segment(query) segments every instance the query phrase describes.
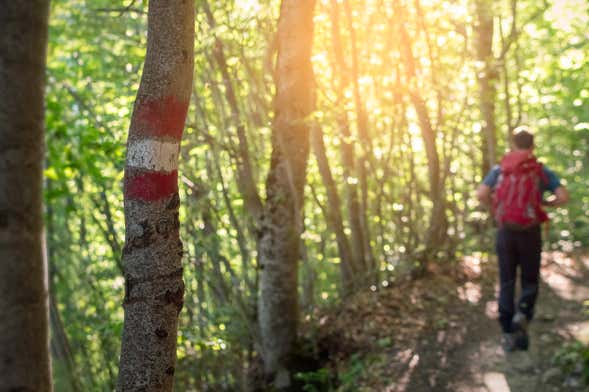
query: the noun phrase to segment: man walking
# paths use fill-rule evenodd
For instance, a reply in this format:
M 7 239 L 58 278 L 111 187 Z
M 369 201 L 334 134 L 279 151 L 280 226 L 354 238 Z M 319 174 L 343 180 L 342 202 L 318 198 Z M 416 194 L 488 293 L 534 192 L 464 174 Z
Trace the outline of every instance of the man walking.
M 556 174 L 538 162 L 533 154 L 534 138 L 527 127 L 519 127 L 514 131 L 512 151 L 505 155 L 500 164 L 491 170 L 477 189 L 477 197 L 483 203 L 492 205 L 494 216 L 498 226 L 496 248 L 499 264 L 500 289 L 498 301 L 499 319 L 502 330 L 502 345 L 505 351 L 527 350 L 529 345 L 527 326 L 534 314 L 534 307 L 538 293 L 542 243 L 540 224 L 549 219 L 542 207 L 547 206 L 557 207 L 568 202 L 568 193 Z M 514 299 L 518 264 L 520 268 L 521 294 L 516 306 Z M 554 195 L 543 201 L 543 194 L 547 190 Z

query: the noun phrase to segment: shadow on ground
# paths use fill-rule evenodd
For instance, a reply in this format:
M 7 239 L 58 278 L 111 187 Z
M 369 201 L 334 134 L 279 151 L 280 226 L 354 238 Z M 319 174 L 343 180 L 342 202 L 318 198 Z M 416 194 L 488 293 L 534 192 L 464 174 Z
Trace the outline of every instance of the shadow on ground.
M 577 339 L 586 339 L 589 334 L 589 321 L 583 312 L 583 301 L 589 299 L 589 257 L 579 255 L 570 257 L 560 253 L 548 253 L 543 258 L 541 290 L 535 319 L 530 328 L 531 346 L 529 352 L 518 352 L 506 355 L 501 351 L 495 297 L 497 276 L 496 259 L 485 260 L 481 257 L 466 257 L 455 271 L 435 271 L 421 280 L 393 285 L 389 289 L 358 296 L 333 313 L 323 316 L 320 340 L 330 355 L 330 366 L 336 370 L 342 381 L 341 390 L 366 391 L 414 392 L 427 391 L 484 391 L 499 392 L 578 391 L 585 390 L 578 376 L 564 374 L 553 362 L 553 358 L 565 343 Z

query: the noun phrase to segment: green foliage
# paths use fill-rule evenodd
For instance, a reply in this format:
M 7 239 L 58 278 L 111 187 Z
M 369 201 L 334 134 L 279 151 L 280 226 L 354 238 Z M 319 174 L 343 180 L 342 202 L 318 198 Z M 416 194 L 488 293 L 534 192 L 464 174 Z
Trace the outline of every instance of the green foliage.
M 481 123 L 477 100 L 477 76 L 480 69 L 470 41 L 477 29 L 470 1 L 399 2 L 407 12 L 399 16 L 390 2 L 350 0 L 351 26 L 340 3 L 339 13 L 344 69 L 339 69 L 334 51 L 331 1 L 317 2 L 313 58 L 317 88 L 317 109 L 313 118 L 324 132 L 327 156 L 340 199 L 345 234 L 350 235 L 350 213 L 347 202 L 351 189 L 357 189 L 366 215 L 371 250 L 379 265 L 381 285 L 412 269 L 425 243 L 432 207 L 429 195 L 428 160 L 410 93 L 414 89 L 422 95 L 436 133 L 444 183 L 441 189 L 448 219 L 447 238 L 439 258 L 446 260 L 490 249 L 493 236 L 487 211 L 477 205 L 472 192 L 481 179 Z M 52 329 L 64 328 L 72 366 L 56 359 L 55 381 L 59 391 L 78 379 L 78 390 L 114 390 L 123 316 L 121 304 L 125 290 L 119 262 L 124 236 L 122 184 L 126 136 L 146 48 L 146 0 L 56 0 L 52 2 L 47 68 L 45 202 L 51 289 L 60 321 L 52 316 Z M 194 93 L 180 153 L 181 234 L 184 245 L 185 307 L 180 316 L 176 385 L 179 390 L 241 390 L 256 367 L 257 229 L 242 191 L 238 128 L 244 126 L 254 179 L 261 199 L 265 200 L 265 178 L 270 162 L 270 139 L 273 116 L 275 36 L 280 1 L 209 1 L 215 24 L 209 23 L 201 0 L 197 4 Z M 526 123 L 537 129 L 537 147 L 542 160 L 561 175 L 572 195 L 571 206 L 553 211 L 548 246 L 569 251 L 589 244 L 589 125 L 589 59 L 586 32 L 586 1 L 572 0 L 542 10 L 543 2 L 518 0 L 518 36 L 498 66 L 496 109 L 500 151 L 507 147 L 507 126 Z M 335 235 L 325 221 L 329 199 L 313 154 L 308 163 L 301 248 L 305 257 L 300 269 L 300 292 L 305 313 L 300 316 L 314 319 L 316 307 L 341 301 L 341 261 Z M 347 173 L 342 161 L 342 145 L 353 142 L 358 163 L 369 152 L 367 183 L 364 191 L 355 171 Z M 416 60 L 417 80 L 407 80 L 397 25 L 405 24 Z M 365 111 L 370 146 L 359 137 L 360 112 L 357 108 L 352 71 L 352 36 L 357 41 L 358 94 Z M 365 372 L 367 362 L 355 354 L 339 379 L 342 390 L 355 390 L 355 380 Z M 297 375 L 309 391 L 333 388 L 327 368 Z M 510 5 L 505 1 L 493 11 L 506 39 L 512 20 Z M 233 87 L 238 107 L 230 107 L 227 88 Z M 500 52 L 501 31 L 496 31 L 495 52 Z M 227 69 L 219 63 L 218 48 L 223 50 Z M 584 349 L 573 347 L 577 359 L 584 358 Z M 344 114 L 351 135 L 342 134 Z M 377 342 L 379 347 L 389 346 L 388 338 Z
M 124 140 L 145 50 L 145 19 L 136 13 L 117 14 L 100 10 L 109 7 L 125 6 L 126 2 L 70 0 L 52 1 L 47 67 L 46 118 L 46 185 L 45 189 L 47 238 L 51 285 L 61 320 L 52 317 L 52 329 L 64 328 L 68 340 L 60 343 L 69 346 L 68 353 L 73 364 L 71 368 L 56 367 L 57 386 L 69 378 L 78 379 L 78 390 L 114 389 L 122 323 L 123 281 L 119 267 L 123 228 L 122 193 L 121 184 L 124 161 Z M 145 9 L 145 4 L 138 2 L 136 7 Z
M 300 372 L 295 375 L 295 379 L 303 382 L 302 391 L 307 392 L 327 392 L 332 390 L 331 379 L 331 372 L 327 368 L 322 368 L 315 371 L 309 372 Z
M 589 386 L 589 345 L 577 341 L 566 345 L 558 351 L 554 358 L 554 362 L 558 365 L 561 366 L 565 374 L 572 374 L 580 370 L 581 376 L 585 385 Z
M 345 371 L 338 375 L 339 380 L 340 384 L 339 390 L 343 392 L 351 392 L 356 390 L 358 378 L 364 373 L 365 369 L 365 364 L 363 358 L 358 354 L 353 354 L 348 363 L 348 367 Z
M 585 385 L 589 386 L 589 345 L 587 342 L 575 341 L 565 345 L 554 356 L 553 360 L 557 365 L 561 367 L 566 374 L 570 375 L 575 373 L 579 373 Z M 585 316 L 589 316 L 589 300 L 584 302 L 584 307 L 583 312 Z

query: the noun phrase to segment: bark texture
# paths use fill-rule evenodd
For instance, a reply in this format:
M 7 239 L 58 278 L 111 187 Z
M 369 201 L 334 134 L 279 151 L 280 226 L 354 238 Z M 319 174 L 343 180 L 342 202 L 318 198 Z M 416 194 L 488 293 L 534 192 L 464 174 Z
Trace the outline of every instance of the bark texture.
M 179 202 L 177 178 L 178 154 L 192 87 L 194 32 L 194 3 L 186 0 L 149 0 L 147 53 L 142 78 L 134 108 L 127 144 L 127 156 L 124 185 L 126 232 L 122 259 L 126 285 L 124 305 L 125 315 L 117 391 L 172 391 L 176 361 L 176 346 L 178 315 L 183 305 L 184 285 L 182 278 L 182 244 L 179 238 L 179 223 L 178 214 Z
M 48 336 L 48 295 L 46 261 L 43 253 L 42 178 L 43 151 L 44 147 L 43 110 L 45 66 L 49 4 L 49 0 L 0 0 L 0 391 L 52 391 Z
M 302 225 L 303 192 L 309 148 L 309 125 L 307 119 L 315 105 L 313 72 L 310 58 L 312 49 L 314 0 L 282 0 L 278 26 L 278 49 L 276 75 L 275 117 L 273 125 L 271 165 L 266 182 L 266 201 L 263 214 L 260 242 L 261 279 L 260 283 L 259 314 L 260 329 L 263 347 L 262 353 L 266 375 L 278 389 L 290 385 L 289 360 L 295 347 L 299 314 L 297 296 L 297 266 L 299 258 L 299 241 Z

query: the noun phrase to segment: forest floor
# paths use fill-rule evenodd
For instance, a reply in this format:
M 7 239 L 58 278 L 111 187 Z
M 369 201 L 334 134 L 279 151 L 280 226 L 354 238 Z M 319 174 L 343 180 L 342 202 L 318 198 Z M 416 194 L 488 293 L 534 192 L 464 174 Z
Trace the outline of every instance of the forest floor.
M 562 368 L 554 359 L 566 344 L 577 341 L 589 342 L 589 322 L 584 301 L 589 299 L 589 256 L 552 252 L 543 254 L 541 288 L 535 319 L 530 326 L 530 350 L 505 354 L 501 348 L 495 296 L 497 288 L 496 257 L 466 257 L 461 263 L 450 270 L 434 272 L 417 281 L 391 284 L 388 288 L 355 296 L 343 306 L 321 315 L 318 334 L 320 345 L 329 356 L 326 366 L 338 374 L 340 391 L 386 391 L 390 392 L 451 391 L 529 392 L 589 390 L 582 382 L 580 363 L 569 371 Z

